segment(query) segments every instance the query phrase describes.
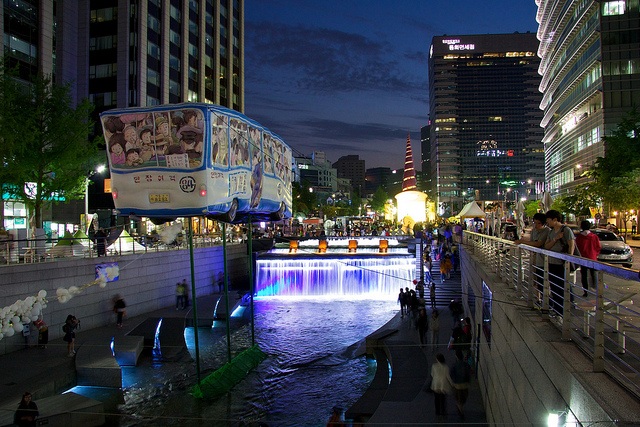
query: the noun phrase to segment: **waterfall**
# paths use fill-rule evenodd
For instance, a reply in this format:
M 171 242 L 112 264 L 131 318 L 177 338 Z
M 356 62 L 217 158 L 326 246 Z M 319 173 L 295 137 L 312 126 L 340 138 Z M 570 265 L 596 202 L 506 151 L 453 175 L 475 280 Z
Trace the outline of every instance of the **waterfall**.
M 355 255 L 347 256 L 325 257 L 321 259 L 304 259 L 292 257 L 257 259 L 256 263 L 255 282 L 256 295 L 259 297 L 270 296 L 363 295 L 393 297 L 398 293 L 400 287 L 414 287 L 412 282 L 415 277 L 415 258 L 411 256 L 403 256 L 359 257 Z

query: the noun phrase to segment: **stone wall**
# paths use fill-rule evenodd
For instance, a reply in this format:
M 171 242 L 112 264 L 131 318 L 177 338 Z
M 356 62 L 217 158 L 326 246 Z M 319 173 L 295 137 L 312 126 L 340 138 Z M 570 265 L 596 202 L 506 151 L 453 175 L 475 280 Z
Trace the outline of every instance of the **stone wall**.
M 467 306 L 467 313 L 472 312 L 477 338 L 479 326 L 483 324 L 482 318 L 483 302 L 482 296 L 483 282 L 487 284 L 492 292 L 491 341 L 490 346 L 484 334 L 480 330 L 478 378 L 482 392 L 488 422 L 492 425 L 546 425 L 549 411 L 567 411 L 567 422 L 578 421 L 586 425 L 597 422 L 601 425 L 614 425 L 613 420 L 638 420 L 640 412 L 640 403 L 606 374 L 593 372 L 591 359 L 584 354 L 572 342 L 561 340 L 561 331 L 538 311 L 526 307 L 514 290 L 491 273 L 463 248 L 461 254 L 463 298 Z M 476 298 L 466 298 L 472 294 Z
M 49 326 L 49 340 L 62 336 L 62 326 L 68 314 L 73 314 L 81 320 L 81 329 L 89 329 L 115 322 L 111 299 L 117 292 L 123 296 L 127 304 L 127 315 L 136 316 L 175 304 L 175 283 L 185 278 L 191 284 L 189 250 L 173 250 L 102 258 L 71 258 L 32 264 L 17 264 L 0 266 L 0 308 L 9 306 L 18 300 L 37 295 L 42 288 L 47 291 L 48 304 L 44 311 L 43 319 Z M 211 285 L 219 272 L 223 270 L 223 251 L 221 246 L 194 249 L 194 264 L 197 295 L 207 295 L 217 291 L 217 286 Z M 106 262 L 117 262 L 119 267 L 119 281 L 107 283 L 106 288 L 91 286 L 64 304 L 56 301 L 56 289 L 61 287 L 80 286 L 90 283 L 95 279 L 95 265 Z M 247 247 L 243 244 L 227 245 L 227 254 L 230 289 L 249 289 Z M 0 355 L 24 348 L 25 340 L 21 333 L 0 341 Z M 188 286 L 189 298 L 192 286 Z

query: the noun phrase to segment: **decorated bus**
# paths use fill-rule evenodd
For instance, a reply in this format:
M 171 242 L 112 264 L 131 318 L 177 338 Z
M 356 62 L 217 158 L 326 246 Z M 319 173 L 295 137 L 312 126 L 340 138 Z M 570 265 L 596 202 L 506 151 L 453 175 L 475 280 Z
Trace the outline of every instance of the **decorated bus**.
M 292 169 L 292 151 L 280 137 L 241 113 L 216 105 L 200 103 L 184 103 L 149 107 L 136 107 L 104 111 L 100 116 L 108 152 L 113 201 L 119 214 L 148 217 L 157 224 L 180 217 L 204 216 L 231 223 L 242 223 L 248 220 L 279 220 L 291 217 L 292 199 L 291 191 Z

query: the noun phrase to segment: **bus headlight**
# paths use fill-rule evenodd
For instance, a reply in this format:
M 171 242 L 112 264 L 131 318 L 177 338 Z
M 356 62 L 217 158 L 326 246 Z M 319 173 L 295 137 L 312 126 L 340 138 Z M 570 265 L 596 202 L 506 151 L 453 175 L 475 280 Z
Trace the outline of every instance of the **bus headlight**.
M 118 190 L 116 188 L 112 188 L 112 196 L 114 200 L 118 198 Z
M 201 185 L 200 188 L 199 193 L 201 197 L 205 197 L 207 194 L 207 190 L 205 185 Z

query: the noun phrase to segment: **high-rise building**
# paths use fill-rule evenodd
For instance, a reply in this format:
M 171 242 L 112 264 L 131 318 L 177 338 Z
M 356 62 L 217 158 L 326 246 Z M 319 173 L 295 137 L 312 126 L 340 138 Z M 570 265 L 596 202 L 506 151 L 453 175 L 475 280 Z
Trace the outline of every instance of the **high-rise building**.
M 95 106 L 104 108 L 173 103 L 188 101 L 216 103 L 239 111 L 244 111 L 244 29 L 243 25 L 244 5 L 243 0 L 144 0 L 133 2 L 127 0 L 93 1 L 79 2 L 79 16 L 89 16 L 88 24 L 79 20 L 80 61 L 87 61 L 82 70 L 88 70 L 88 74 L 79 79 L 80 84 L 88 83 L 86 91 Z
M 419 182 L 418 187 L 424 190 L 432 201 L 434 200 L 435 190 L 432 184 L 435 180 L 435 167 L 432 172 L 431 152 L 430 133 L 430 125 L 426 125 L 421 128 L 420 137 L 421 135 L 421 155 L 420 159 L 421 167 L 421 172 L 419 175 Z
M 540 64 L 539 72 L 542 76 L 540 87 L 543 97 L 539 107 L 545 112 L 541 124 L 544 129 L 545 166 L 548 189 L 554 194 L 565 192 L 586 180 L 583 174 L 606 150 L 601 138 L 615 130 L 622 116 L 631 110 L 633 105 L 640 106 L 640 6 L 638 1 L 628 0 L 605 1 L 537 0 L 538 10 L 537 14 Z
M 544 157 L 540 124 L 542 113 L 538 108 L 541 96 L 538 90 L 540 79 L 537 71 L 540 60 L 537 56 L 538 42 L 534 33 L 517 33 L 513 34 L 440 36 L 433 38 L 430 50 L 429 64 L 431 171 L 440 214 L 448 207 L 449 213 L 456 213 L 468 200 L 497 201 L 512 201 L 514 197 L 532 194 L 536 182 L 544 181 Z
M 70 83 L 74 99 L 88 98 L 96 107 L 96 112 L 115 107 L 141 106 L 190 101 L 215 103 L 243 112 L 244 108 L 244 0 L 141 0 L 133 2 L 126 0 L 55 1 L 21 0 L 4 2 L 0 30 L 4 43 L 4 51 L 10 58 L 10 64 L 20 64 L 21 75 L 27 78 L 39 71 L 45 74 L 52 74 L 56 83 Z
M 332 166 L 337 169 L 337 174 L 338 178 L 350 178 L 353 191 L 357 191 L 358 195 L 363 195 L 365 188 L 365 160 L 361 160 L 358 155 L 347 155 L 339 158 Z
M 142 106 L 191 101 L 216 103 L 244 113 L 244 0 L 18 0 L 4 2 L 0 9 L 0 35 L 9 66 L 18 66 L 19 75 L 26 81 L 39 72 L 51 76 L 56 84 L 69 84 L 71 98 L 75 102 L 87 97 L 95 106 L 95 122 L 99 112 L 116 107 Z M 81 201 L 74 211 L 74 203 L 64 204 L 70 209 L 56 221 L 78 222 L 82 206 Z M 89 199 L 95 202 L 102 185 L 91 185 Z M 23 206 L 12 209 L 18 215 L 26 215 Z M 107 195 L 106 199 L 112 208 L 111 196 Z

